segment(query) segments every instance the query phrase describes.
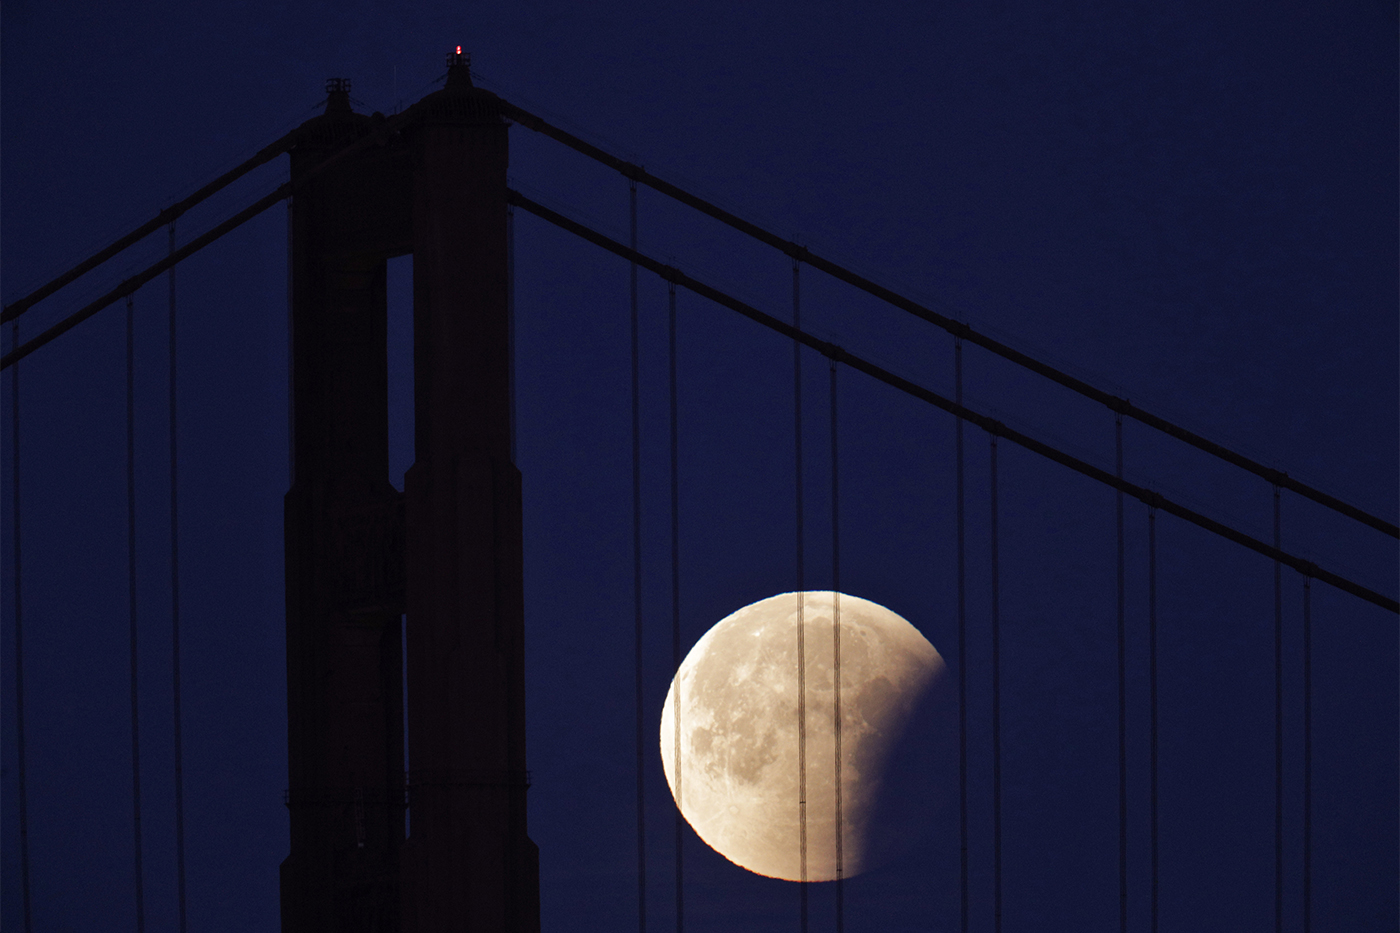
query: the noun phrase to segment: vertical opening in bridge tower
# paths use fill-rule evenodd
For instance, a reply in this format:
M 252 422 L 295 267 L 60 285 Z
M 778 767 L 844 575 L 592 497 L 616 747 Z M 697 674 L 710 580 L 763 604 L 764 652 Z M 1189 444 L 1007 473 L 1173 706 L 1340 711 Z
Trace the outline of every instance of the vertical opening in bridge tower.
M 388 480 L 398 491 L 403 492 L 404 477 L 415 458 L 414 433 L 414 339 L 413 316 L 413 263 L 411 254 L 388 258 L 386 265 L 387 325 L 386 332 L 387 360 L 388 457 Z

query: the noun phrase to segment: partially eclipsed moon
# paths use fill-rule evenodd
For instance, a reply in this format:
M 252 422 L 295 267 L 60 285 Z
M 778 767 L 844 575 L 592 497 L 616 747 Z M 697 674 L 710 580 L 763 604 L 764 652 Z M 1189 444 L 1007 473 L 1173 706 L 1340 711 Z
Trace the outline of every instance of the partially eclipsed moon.
M 780 594 L 744 607 L 716 624 L 688 653 L 668 691 L 661 720 L 660 747 L 667 780 L 681 813 L 704 841 L 734 863 L 759 874 L 789 880 L 825 881 L 837 878 L 835 718 L 833 605 L 839 608 L 841 689 L 841 876 L 849 877 L 870 867 L 877 829 L 873 824 L 887 765 L 917 703 L 944 667 L 938 652 L 911 624 L 887 608 L 857 597 L 825 591 Z M 804 641 L 806 856 L 803 873 L 799 715 L 798 629 Z

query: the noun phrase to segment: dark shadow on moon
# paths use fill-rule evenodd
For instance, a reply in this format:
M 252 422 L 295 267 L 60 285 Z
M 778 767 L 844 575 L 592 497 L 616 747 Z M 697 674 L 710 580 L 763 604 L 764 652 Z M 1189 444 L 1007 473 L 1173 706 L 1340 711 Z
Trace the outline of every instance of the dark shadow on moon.
M 946 844 L 956 850 L 960 843 L 957 838 L 936 840 L 937 829 L 951 825 L 956 833 L 956 813 L 958 805 L 957 764 L 958 727 L 956 686 L 953 675 L 945 667 L 918 698 L 900 735 L 892 738 L 875 804 L 867 819 L 866 875 L 894 865 L 921 843 Z

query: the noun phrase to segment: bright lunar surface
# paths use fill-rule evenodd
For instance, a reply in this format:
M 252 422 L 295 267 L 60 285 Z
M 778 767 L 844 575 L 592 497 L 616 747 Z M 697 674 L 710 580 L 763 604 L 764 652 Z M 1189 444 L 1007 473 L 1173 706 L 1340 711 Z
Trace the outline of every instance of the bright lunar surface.
M 841 875 L 846 878 L 872 867 L 881 831 L 876 818 L 888 763 L 917 705 L 945 667 L 936 650 L 907 620 L 877 604 L 851 595 L 811 591 L 780 594 L 744 607 L 716 624 L 688 653 L 668 691 L 661 720 L 660 745 L 667 782 L 684 817 L 706 843 L 734 863 L 762 875 L 794 881 L 833 881 L 837 874 L 834 642 L 834 607 L 840 611 Z M 806 872 L 802 873 L 799 747 L 799 627 L 805 648 L 805 724 Z

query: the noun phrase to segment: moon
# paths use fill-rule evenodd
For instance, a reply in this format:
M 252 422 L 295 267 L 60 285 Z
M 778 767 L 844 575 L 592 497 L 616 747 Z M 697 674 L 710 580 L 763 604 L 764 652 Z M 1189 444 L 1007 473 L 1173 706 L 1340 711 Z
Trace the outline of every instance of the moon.
M 734 863 L 760 875 L 792 881 L 824 881 L 853 876 L 874 866 L 881 841 L 876 818 L 889 761 L 918 703 L 946 667 L 937 651 L 909 622 L 887 608 L 859 597 L 827 591 L 787 592 L 745 606 L 717 623 L 693 646 L 671 683 L 661 716 L 660 749 L 666 778 L 681 814 L 708 845 Z M 836 693 L 833 675 L 838 613 L 840 664 L 840 833 L 838 837 Z M 799 731 L 799 692 L 805 700 L 805 737 Z M 805 668 L 799 673 L 799 632 L 804 645 Z

